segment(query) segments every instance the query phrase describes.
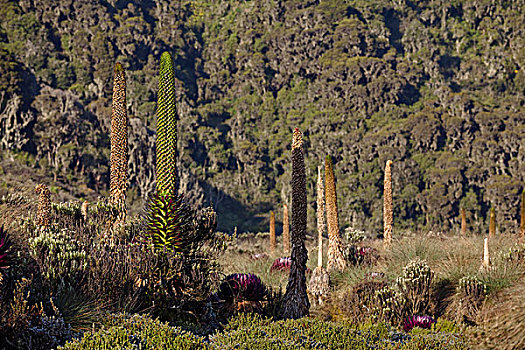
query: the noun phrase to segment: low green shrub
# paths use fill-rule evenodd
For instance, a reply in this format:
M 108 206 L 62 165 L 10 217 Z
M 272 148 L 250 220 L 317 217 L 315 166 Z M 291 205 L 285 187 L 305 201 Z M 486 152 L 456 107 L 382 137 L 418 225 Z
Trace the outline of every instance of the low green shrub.
M 80 339 L 67 343 L 65 346 L 57 348 L 66 350 L 111 349 L 115 350 L 122 349 L 210 349 L 201 337 L 196 336 L 177 327 L 173 327 L 159 321 L 146 316 L 136 315 L 131 316 L 123 314 L 118 315 L 111 315 L 105 320 L 103 328 L 95 332 L 88 332 Z
M 272 322 L 268 319 L 257 315 L 240 315 L 232 320 L 223 333 L 218 333 L 210 338 L 210 344 L 217 349 L 348 349 L 469 349 L 468 345 L 464 339 L 457 335 L 444 332 L 427 331 L 410 335 L 397 332 L 391 329 L 385 323 L 369 323 L 358 325 L 348 322 L 327 322 L 310 318 Z
M 218 332 L 206 339 L 185 331 L 178 327 L 173 327 L 145 316 L 109 315 L 103 322 L 105 326 L 99 331 L 86 333 L 82 339 L 73 341 L 58 349 L 78 350 L 89 349 L 212 349 L 216 350 L 233 349 L 267 350 L 272 349 L 286 350 L 305 349 L 352 349 L 361 350 L 376 349 L 380 350 L 395 349 L 415 350 L 420 349 L 469 349 L 468 344 L 461 336 L 445 331 L 450 325 L 432 330 L 414 330 L 410 335 L 391 330 L 385 323 L 368 323 L 357 325 L 350 322 L 326 322 L 310 318 L 304 318 L 296 320 L 276 321 L 257 314 L 240 314 L 230 320 L 223 332 Z

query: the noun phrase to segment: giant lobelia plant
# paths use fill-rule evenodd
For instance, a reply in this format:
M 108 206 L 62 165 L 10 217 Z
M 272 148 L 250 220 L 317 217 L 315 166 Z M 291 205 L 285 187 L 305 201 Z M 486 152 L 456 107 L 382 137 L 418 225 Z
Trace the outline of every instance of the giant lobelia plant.
M 125 204 L 128 181 L 128 120 L 126 106 L 126 81 L 125 72 L 121 64 L 117 62 L 114 69 L 114 78 L 112 108 L 111 125 L 111 135 L 110 172 L 110 196 L 112 204 L 118 208 L 118 213 L 117 222 L 124 223 L 126 218 L 126 209 Z
M 308 252 L 305 246 L 307 219 L 307 204 L 306 179 L 302 133 L 297 127 L 293 132 L 292 151 L 292 220 L 291 241 L 292 245 L 291 254 L 291 264 L 289 278 L 284 297 L 281 313 L 283 318 L 290 318 L 295 319 L 310 315 L 309 312 L 310 305 L 307 293 L 306 278 L 306 264 L 308 257 Z
M 191 210 L 184 201 L 182 196 L 177 193 L 178 182 L 176 165 L 177 157 L 177 117 L 175 101 L 175 79 L 172 56 L 168 52 L 164 52 L 161 56 L 160 63 L 158 99 L 157 107 L 156 172 L 156 191 L 150 198 L 146 211 L 146 236 L 153 244 L 156 249 L 171 251 L 180 251 L 184 249 L 184 240 L 183 233 L 192 220 Z

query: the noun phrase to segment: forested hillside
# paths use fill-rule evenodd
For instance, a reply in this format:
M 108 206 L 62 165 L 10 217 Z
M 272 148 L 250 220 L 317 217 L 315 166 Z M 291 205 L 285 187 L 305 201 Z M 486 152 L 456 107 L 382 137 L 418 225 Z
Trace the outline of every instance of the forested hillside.
M 0 0 L 0 110 L 1 184 L 4 191 L 19 187 L 30 178 L 50 174 L 55 193 L 66 189 L 80 199 L 107 194 L 109 183 L 109 133 L 113 66 L 117 60 L 126 68 L 128 112 L 130 119 L 130 204 L 136 212 L 142 209 L 142 200 L 154 187 L 155 104 L 160 53 L 166 49 L 174 55 L 177 69 L 181 190 L 195 203 L 211 202 L 217 209 L 220 230 L 256 231 L 265 229 L 269 210 L 280 213 L 282 204 L 289 201 L 291 169 L 290 153 L 291 131 L 296 126 L 304 132 L 310 211 L 314 209 L 315 176 L 327 153 L 334 157 L 341 225 L 378 233 L 382 224 L 383 169 L 387 159 L 393 159 L 394 227 L 457 229 L 460 207 L 466 207 L 470 230 L 485 231 L 487 211 L 495 207 L 499 230 L 515 230 L 519 222 L 519 196 L 525 183 L 525 4 L 521 1 L 463 0 L 441 1 L 334 0 L 318 1 L 299 0 L 89 1 L 16 1 Z

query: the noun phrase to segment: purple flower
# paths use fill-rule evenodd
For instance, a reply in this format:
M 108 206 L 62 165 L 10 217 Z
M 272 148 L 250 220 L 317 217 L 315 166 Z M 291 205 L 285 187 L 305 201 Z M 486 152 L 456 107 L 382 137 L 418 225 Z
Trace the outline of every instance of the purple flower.
M 290 270 L 292 262 L 291 258 L 287 257 L 282 257 L 274 260 L 270 269 L 270 272 L 288 270 Z M 312 272 L 310 268 L 306 268 L 306 273 L 309 274 Z
M 4 230 L 3 226 L 1 226 L 0 229 L 0 283 L 2 280 L 1 270 L 9 268 L 10 265 L 9 260 L 9 256 L 8 251 L 10 246 L 10 242 L 9 238 L 7 234 Z
M 0 229 L 0 269 L 4 269 L 9 267 L 8 248 L 9 250 L 10 244 L 9 238 L 7 234 L 4 230 L 3 226 L 1 226 Z
M 219 287 L 218 296 L 221 300 L 231 301 L 236 300 L 255 301 L 259 301 L 263 300 L 267 293 L 267 288 L 256 274 L 247 273 L 249 274 L 239 273 L 234 274 L 228 275 Z
M 291 258 L 287 257 L 283 257 L 275 259 L 270 269 L 270 271 L 277 271 L 286 270 L 290 269 L 291 265 Z
M 403 328 L 405 332 L 410 332 L 414 327 L 418 327 L 422 328 L 427 329 L 431 328 L 431 325 L 437 321 L 432 318 L 433 317 L 428 316 L 424 316 L 414 315 L 415 316 L 408 317 L 404 322 Z
M 360 256 L 364 256 L 369 254 L 375 249 L 371 247 L 361 247 L 360 249 L 359 247 L 358 253 Z

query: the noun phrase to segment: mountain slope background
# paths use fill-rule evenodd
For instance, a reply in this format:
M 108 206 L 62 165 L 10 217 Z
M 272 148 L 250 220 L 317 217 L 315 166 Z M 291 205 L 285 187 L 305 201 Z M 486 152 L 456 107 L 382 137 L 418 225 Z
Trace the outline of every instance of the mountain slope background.
M 181 190 L 196 205 L 211 203 L 219 213 L 219 229 L 231 232 L 236 225 L 240 231 L 265 231 L 270 209 L 279 213 L 283 203 L 289 202 L 291 173 L 290 150 L 292 128 L 299 127 L 304 133 L 309 196 L 309 226 L 314 227 L 315 176 L 327 153 L 334 156 L 341 226 L 349 226 L 376 234 L 381 231 L 383 171 L 386 160 L 393 159 L 394 220 L 396 228 L 457 230 L 461 206 L 466 208 L 470 231 L 485 232 L 489 209 L 495 206 L 499 230 L 517 231 L 519 219 L 519 197 L 524 188 L 525 158 L 525 4 L 519 1 L 426 1 L 344 0 L 310 1 L 303 0 L 205 1 L 16 1 L 0 0 L 0 108 L 1 186 L 4 192 L 24 189 L 28 181 L 50 181 L 56 198 L 93 198 L 107 194 L 109 183 L 109 137 L 113 65 L 119 60 L 126 69 L 130 129 L 130 186 L 129 205 L 136 214 L 142 210 L 142 201 L 154 187 L 155 106 L 157 86 L 158 61 L 163 50 L 169 50 L 176 58 Z

